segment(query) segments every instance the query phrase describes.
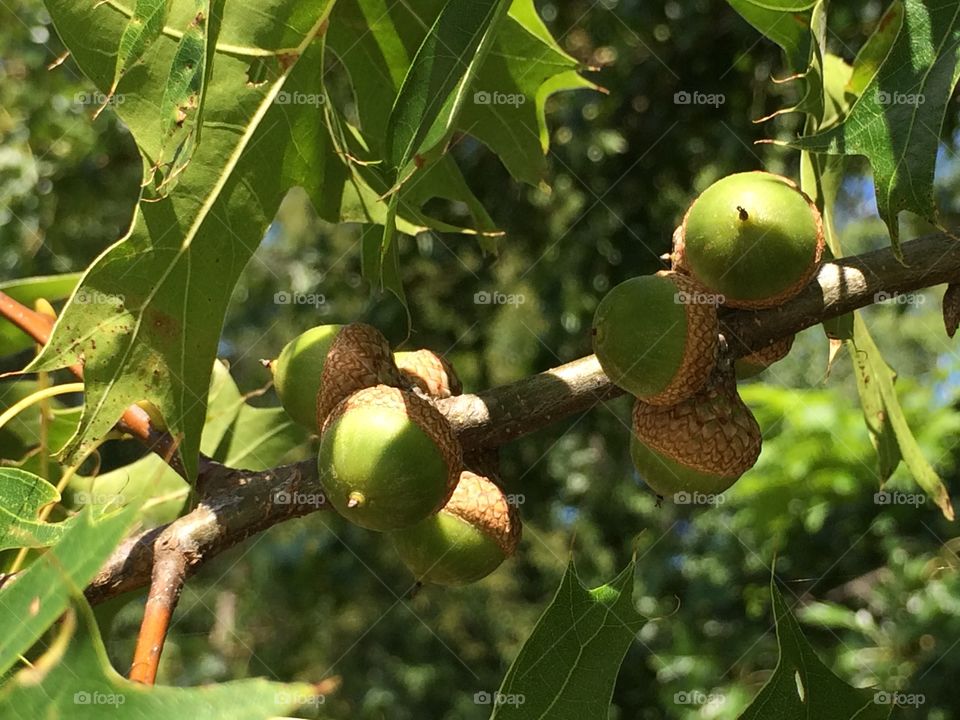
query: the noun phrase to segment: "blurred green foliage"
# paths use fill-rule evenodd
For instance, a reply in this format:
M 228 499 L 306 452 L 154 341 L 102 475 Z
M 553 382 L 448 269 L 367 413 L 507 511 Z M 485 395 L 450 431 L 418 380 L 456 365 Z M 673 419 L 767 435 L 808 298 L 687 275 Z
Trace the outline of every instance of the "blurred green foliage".
M 278 526 L 211 562 L 187 585 L 160 670 L 164 683 L 195 684 L 253 675 L 326 682 L 322 718 L 485 718 L 491 708 L 474 703 L 474 692 L 493 691 L 558 584 L 571 551 L 586 585 L 605 583 L 636 554 L 636 603 L 648 620 L 628 654 L 615 690 L 612 719 L 735 718 L 770 675 L 777 657 L 768 589 L 773 562 L 809 638 L 830 668 L 854 685 L 923 695 L 924 705 L 897 711 L 896 718 L 960 718 L 953 685 L 960 672 L 960 539 L 932 505 L 876 504 L 876 462 L 859 408 L 848 359 L 842 356 L 827 379 L 824 334 L 816 327 L 801 334 L 790 357 L 742 388 L 765 433 L 762 459 L 717 508 L 657 504 L 630 465 L 627 449 L 629 402 L 621 397 L 502 449 L 503 475 L 510 492 L 523 494 L 524 540 L 518 557 L 480 585 L 462 590 L 427 588 L 410 598 L 411 580 L 384 539 L 322 513 Z M 552 99 L 549 175 L 541 188 L 515 185 L 497 159 L 468 137 L 453 149 L 472 186 L 505 232 L 499 256 L 484 255 L 473 237 L 430 234 L 400 240 L 403 272 L 415 326 L 406 345 L 441 351 L 456 364 L 468 391 L 504 383 L 589 353 L 592 310 L 607 289 L 630 276 L 656 270 L 689 199 L 719 175 L 760 167 L 796 175 L 797 155 L 753 142 L 796 132 L 796 118 L 752 124 L 790 99 L 791 87 L 769 82 L 782 71 L 778 52 L 719 0 L 643 3 L 638 0 L 538 4 L 539 10 L 569 53 L 600 69 L 591 76 L 610 93 L 577 92 Z M 136 195 L 141 163 L 126 131 L 106 112 L 95 122 L 83 98 L 91 90 L 67 60 L 54 71 L 45 67 L 63 53 L 39 1 L 28 0 L 0 7 L 0 263 L 4 278 L 82 269 L 126 228 Z M 257 359 L 275 355 L 289 337 L 318 322 L 371 320 L 399 342 L 405 335 L 404 312 L 394 300 L 371 296 L 360 275 L 358 229 L 321 224 L 294 191 L 238 285 L 220 348 L 243 392 L 265 387 L 269 379 Z M 878 306 L 865 313 L 888 360 L 900 373 L 898 388 L 919 441 L 957 498 L 958 358 L 941 329 L 938 288 L 911 304 Z M 850 254 L 887 244 L 863 166 L 853 163 L 841 196 L 842 243 Z M 833 2 L 829 48 L 850 61 L 883 9 L 881 3 Z M 143 600 L 129 597 L 106 638 L 119 670 L 129 664 Z M 937 184 L 947 222 L 957 218 L 960 176 L 952 140 L 944 143 Z M 673 94 L 683 90 L 723 94 L 723 105 L 676 105 Z M 277 304 L 277 292 L 322 295 L 314 305 Z M 129 461 L 130 449 L 103 448 L 105 469 Z M 515 296 L 512 304 L 477 304 L 481 291 Z M 918 492 L 901 467 L 890 485 L 899 492 Z M 272 390 L 251 402 L 276 405 Z M 951 107 L 948 138 L 957 122 Z

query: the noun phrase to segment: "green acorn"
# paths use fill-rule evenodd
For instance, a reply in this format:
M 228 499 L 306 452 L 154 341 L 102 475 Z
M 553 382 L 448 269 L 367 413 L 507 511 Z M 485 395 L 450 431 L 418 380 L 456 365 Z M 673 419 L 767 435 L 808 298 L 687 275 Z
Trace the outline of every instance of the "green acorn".
M 671 405 L 688 398 L 705 385 L 715 364 L 719 329 L 716 306 L 700 286 L 687 277 L 673 272 L 661 272 L 653 275 L 635 277 L 614 287 L 598 305 L 593 322 L 593 339 L 594 351 L 603 370 L 614 384 L 650 404 Z
M 455 586 L 475 582 L 495 571 L 504 560 L 515 552 L 521 536 L 521 523 L 515 509 L 498 486 L 485 477 L 464 469 L 452 497 L 438 513 L 412 526 L 391 533 L 391 537 L 402 560 L 420 582 Z
M 674 406 L 655 406 L 638 400 L 634 407 L 632 422 L 631 455 L 636 467 L 648 485 L 660 496 L 670 497 L 682 492 L 690 493 L 719 494 L 729 488 L 740 476 L 754 465 L 759 455 L 762 439 L 760 428 L 749 409 L 738 395 L 732 371 L 718 369 L 704 388 L 691 398 Z
M 757 171 L 730 175 L 709 186 L 689 207 L 679 231 L 674 235 L 673 268 L 689 275 L 710 290 L 723 296 L 725 305 L 743 308 L 766 308 L 776 306 L 798 293 L 810 280 L 820 266 L 824 249 L 824 230 L 821 216 L 815 204 L 789 179 L 770 173 Z
M 299 335 L 287 344 L 276 359 L 265 363 L 273 372 L 274 384 L 282 405 L 291 418 L 314 432 L 318 432 L 323 420 L 336 404 L 356 390 L 379 384 L 386 384 L 405 387 L 406 383 L 393 362 L 388 342 L 377 329 L 361 322 L 347 325 L 325 325 L 315 327 Z
M 448 500 L 457 482 L 462 464 L 462 452 L 458 439 L 446 418 L 426 400 L 411 392 L 380 385 L 357 391 L 337 405 L 324 421 L 318 456 L 319 477 L 331 505 L 351 522 L 371 530 L 384 531 L 410 526 L 438 511 Z

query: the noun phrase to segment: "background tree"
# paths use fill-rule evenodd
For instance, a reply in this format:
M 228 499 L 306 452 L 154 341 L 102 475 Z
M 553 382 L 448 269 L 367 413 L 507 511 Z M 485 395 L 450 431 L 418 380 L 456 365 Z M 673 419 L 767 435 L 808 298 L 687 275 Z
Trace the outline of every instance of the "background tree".
M 898 709 L 896 717 L 954 718 L 951 680 L 960 670 L 956 531 L 929 499 L 921 506 L 878 505 L 879 471 L 846 350 L 826 375 L 828 346 L 819 327 L 801 333 L 790 357 L 740 389 L 765 430 L 762 459 L 717 508 L 703 509 L 656 503 L 628 461 L 629 399 L 618 397 L 501 448 L 501 465 L 508 492 L 522 494 L 525 540 L 517 557 L 487 581 L 465 590 L 428 590 L 408 599 L 411 579 L 387 543 L 325 511 L 280 524 L 209 560 L 186 585 L 165 644 L 158 684 L 189 686 L 252 677 L 320 683 L 325 703 L 297 711 L 303 717 L 488 717 L 473 695 L 495 690 L 557 588 L 572 551 L 585 586 L 606 583 L 636 555 L 634 606 L 646 620 L 621 667 L 611 705 L 611 718 L 739 717 L 778 661 L 768 586 L 774 557 L 783 592 L 821 658 L 847 683 L 924 696 L 923 706 Z M 450 150 L 480 203 L 504 234 L 493 256 L 473 237 L 433 230 L 393 238 L 413 326 L 407 346 L 435 348 L 454 362 L 469 392 L 505 384 L 589 353 L 592 311 L 608 289 L 628 277 L 658 269 L 673 229 L 696 193 L 726 173 L 761 167 L 800 178 L 799 152 L 755 140 L 797 136 L 803 116 L 786 114 L 763 126 L 751 122 L 797 100 L 798 85 L 769 82 L 791 72 L 780 50 L 724 3 L 581 3 L 539 4 L 537 10 L 565 51 L 592 70 L 584 75 L 607 90 L 559 93 L 548 102 L 550 143 L 543 184 L 516 183 L 501 158 L 471 136 L 456 136 Z M 65 50 L 42 4 L 30 1 L 4 8 L 0 35 L 3 156 L 0 261 L 11 279 L 82 271 L 125 231 L 137 202 L 143 165 L 135 140 L 110 108 L 92 122 L 94 88 L 72 58 L 46 70 Z M 361 267 L 357 226 L 332 224 L 293 189 L 233 289 L 216 354 L 228 364 L 236 395 L 225 374 L 215 374 L 222 402 L 211 401 L 206 423 L 242 394 L 251 409 L 278 404 L 258 359 L 275 356 L 287 339 L 316 323 L 364 319 L 399 342 L 407 335 L 406 310 L 390 293 L 372 293 Z M 899 371 L 898 394 L 925 456 L 955 488 L 956 357 L 943 332 L 936 288 L 907 303 L 884 304 L 862 311 L 888 363 Z M 168 521 L 190 508 L 189 486 L 136 443 L 110 441 L 80 467 L 51 518 L 61 520 L 85 504 L 146 504 L 137 518 L 148 527 Z M 47 421 L 33 407 L 0 429 L 0 456 L 56 485 L 63 469 L 52 456 L 77 423 L 79 395 L 66 395 L 46 403 Z M 877 211 L 868 163 L 849 158 L 834 212 L 845 256 L 885 247 L 891 242 Z M 205 452 L 253 471 L 314 456 L 311 441 L 286 427 L 273 447 L 254 445 L 256 422 L 280 424 L 279 415 L 262 415 L 242 426 L 248 434 L 213 436 Z M 113 665 L 127 672 L 143 611 L 143 592 L 96 605 L 98 625 Z M 877 28 L 884 6 L 835 1 L 830 6 L 826 48 L 849 63 Z M 950 104 L 939 146 L 936 187 L 943 225 L 953 226 L 957 194 L 955 104 Z M 66 371 L 6 379 L 0 389 L 4 410 L 46 384 L 71 381 Z M 328 56 L 331 104 L 352 120 L 349 67 Z M 35 352 L 15 328 L 3 325 L 3 370 L 20 370 Z M 465 203 L 433 200 L 425 210 L 451 224 L 465 223 Z M 488 290 L 524 298 L 521 304 L 477 305 L 473 295 Z M 719 94 L 723 105 L 675 104 L 681 91 Z M 887 486 L 915 493 L 911 471 L 902 463 Z M 904 214 L 903 239 L 934 230 L 926 221 Z M 322 295 L 315 304 L 276 304 L 277 292 Z M 58 637 L 54 628 L 28 656 L 34 659 Z M 19 553 L 3 551 L 8 571 Z

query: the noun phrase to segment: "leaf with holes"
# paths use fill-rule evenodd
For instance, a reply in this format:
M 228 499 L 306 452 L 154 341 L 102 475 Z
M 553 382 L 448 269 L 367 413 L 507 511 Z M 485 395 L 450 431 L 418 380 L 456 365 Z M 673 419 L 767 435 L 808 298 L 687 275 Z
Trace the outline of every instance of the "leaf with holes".
M 52 369 L 82 360 L 85 367 L 85 408 L 77 434 L 64 449 L 63 459 L 73 460 L 107 432 L 128 405 L 147 398 L 157 406 L 180 442 L 179 450 L 189 477 L 195 474 L 207 387 L 227 304 L 237 280 L 289 187 L 303 186 L 323 220 L 385 224 L 391 185 L 383 164 L 384 138 L 370 141 L 331 104 L 324 85 L 324 27 L 333 35 L 332 0 L 267 0 L 254 6 L 237 6 L 207 27 L 206 41 L 213 54 L 203 102 L 202 141 L 194 147 L 191 163 L 179 174 L 175 192 L 139 203 L 128 235 L 103 253 L 84 275 L 79 292 L 67 303 L 49 343 L 30 369 Z M 165 139 L 157 120 L 182 32 L 196 16 L 196 0 L 172 0 L 167 24 L 144 58 L 123 77 L 124 103 L 113 106 L 149 164 L 162 155 Z M 130 15 L 113 3 L 89 6 L 70 0 L 46 0 L 55 27 L 82 71 L 101 89 L 108 88 L 115 73 L 115 59 L 102 53 L 102 47 L 117 47 Z M 427 216 L 422 207 L 431 197 L 458 197 L 465 186 L 458 172 L 435 166 L 395 199 L 398 227 L 406 233 L 433 227 L 456 229 Z M 412 58 L 423 39 L 406 50 Z
M 313 95 L 322 91 L 322 47 L 313 40 L 331 7 L 329 0 L 296 3 L 276 0 L 268 6 L 227 13 L 219 27 L 216 72 L 207 88 L 206 110 L 219 122 L 208 123 L 189 168 L 181 174 L 176 194 L 139 205 L 129 234 L 104 253 L 84 275 L 80 292 L 68 302 L 51 339 L 31 369 L 54 369 L 84 358 L 86 402 L 78 433 L 65 449 L 65 458 L 74 459 L 107 431 L 129 404 L 148 398 L 160 409 L 174 434 L 182 437 L 180 451 L 190 475 L 194 474 L 204 415 L 204 403 L 223 318 L 233 287 L 288 188 L 300 184 L 316 199 L 319 213 L 328 219 L 370 219 L 363 191 L 376 202 L 374 193 L 349 177 L 312 105 L 282 105 L 273 101 L 281 90 Z M 127 19 L 110 4 L 92 9 L 68 0 L 50 0 L 47 5 L 56 27 L 81 69 L 101 87 L 108 86 L 114 69 L 98 48 L 117 45 Z M 158 157 L 163 141 L 155 112 L 165 94 L 167 72 L 180 44 L 165 32 L 142 63 L 143 71 L 126 75 L 125 102 L 116 108 L 147 157 Z M 192 17 L 194 2 L 173 2 L 170 23 Z M 250 73 L 265 66 L 266 81 L 249 82 Z M 291 62 L 290 49 L 302 54 L 302 62 Z M 277 14 L 289 18 L 285 23 L 272 22 Z
M 157 190 L 162 196 L 168 194 L 190 162 L 200 138 L 208 67 L 209 45 L 210 1 L 196 2 L 196 13 L 181 37 L 171 65 L 160 108 L 161 135 L 162 141 L 160 154 L 155 167 L 161 178 Z
M 101 108 L 106 107 L 107 103 L 113 96 L 122 77 L 139 61 L 146 51 L 161 35 L 169 8 L 170 0 L 136 0 L 134 9 L 124 29 L 119 42 L 113 79 L 106 95 L 106 99 Z

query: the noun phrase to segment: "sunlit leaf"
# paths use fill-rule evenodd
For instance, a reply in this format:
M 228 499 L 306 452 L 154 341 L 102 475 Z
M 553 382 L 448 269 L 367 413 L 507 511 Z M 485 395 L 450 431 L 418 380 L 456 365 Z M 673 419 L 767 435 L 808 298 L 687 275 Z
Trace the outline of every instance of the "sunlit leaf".
M 82 512 L 63 534 L 59 542 L 36 559 L 15 581 L 6 583 L 0 590 L 0 676 L 16 663 L 18 658 L 32 646 L 69 605 L 71 598 L 79 594 L 130 527 L 136 508 L 130 507 L 111 516 L 97 519 L 91 511 Z
M 789 143 L 793 147 L 820 153 L 867 156 L 873 168 L 879 214 L 887 225 L 895 251 L 899 253 L 899 211 L 909 210 L 932 222 L 938 221 L 933 184 L 939 137 L 947 106 L 960 77 L 960 53 L 955 52 L 960 40 L 960 5 L 929 0 L 905 0 L 905 13 L 901 29 L 883 62 L 844 121 L 839 125 L 824 132 L 800 138 Z
M 925 457 L 908 425 L 894 386 L 896 375 L 883 358 L 858 313 L 855 319 L 854 337 L 852 341 L 850 351 L 855 360 L 858 384 L 867 424 L 880 458 L 881 482 L 885 481 L 897 466 L 901 457 L 906 463 L 915 481 L 934 501 L 948 520 L 954 519 L 954 510 L 948 492 L 941 479 Z
M 37 660 L 35 667 L 21 670 L 0 691 L 0 713 L 3 717 L 44 718 L 51 720 L 101 720 L 107 716 L 118 720 L 196 718 L 207 720 L 258 720 L 286 715 L 300 706 L 313 706 L 323 702 L 311 686 L 303 683 L 281 683 L 258 679 L 249 679 L 190 688 L 154 686 L 133 682 L 122 677 L 111 665 L 92 612 L 85 602 L 79 601 L 69 613 L 55 642 L 48 652 Z
M 582 586 L 571 563 L 568 567 L 555 597 L 540 619 L 511 666 L 497 694 L 486 692 L 479 695 L 495 705 L 491 720 L 542 718 L 579 720 L 607 717 L 615 680 L 624 656 L 643 622 L 634 607 L 632 595 L 635 567 L 633 562 L 609 584 L 590 590 Z
M 874 690 L 853 688 L 838 677 L 821 661 L 812 647 L 804 637 L 796 620 L 790 611 L 773 580 L 771 590 L 780 656 L 775 672 L 739 720 L 881 720 L 890 716 L 893 705 L 877 703 Z

